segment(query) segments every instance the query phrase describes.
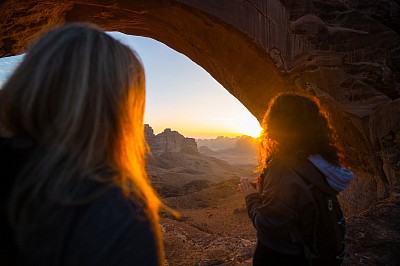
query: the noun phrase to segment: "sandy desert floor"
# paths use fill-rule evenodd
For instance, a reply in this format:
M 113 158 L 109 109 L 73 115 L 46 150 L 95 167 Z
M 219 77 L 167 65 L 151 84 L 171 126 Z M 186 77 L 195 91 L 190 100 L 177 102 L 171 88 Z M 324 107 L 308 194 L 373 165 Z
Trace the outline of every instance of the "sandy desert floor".
M 182 217 L 179 221 L 167 215 L 162 220 L 162 226 L 164 233 L 166 253 L 167 260 L 169 265 L 251 265 L 252 254 L 255 247 L 256 241 L 255 231 L 247 214 L 244 202 L 243 196 L 236 191 L 238 179 L 227 180 L 207 189 L 184 196 L 166 199 L 167 204 L 180 212 Z
M 181 213 L 182 218 L 178 220 L 169 215 L 164 213 L 161 221 L 164 237 L 167 265 L 174 266 L 238 265 L 239 266 L 252 265 L 252 256 L 256 241 L 255 231 L 246 211 L 243 196 L 236 191 L 238 179 L 229 179 L 203 190 L 183 196 L 165 199 L 166 204 Z M 376 203 L 367 210 L 348 219 L 348 256 L 342 265 L 400 265 L 400 225 L 399 221 L 400 209 L 400 197 Z

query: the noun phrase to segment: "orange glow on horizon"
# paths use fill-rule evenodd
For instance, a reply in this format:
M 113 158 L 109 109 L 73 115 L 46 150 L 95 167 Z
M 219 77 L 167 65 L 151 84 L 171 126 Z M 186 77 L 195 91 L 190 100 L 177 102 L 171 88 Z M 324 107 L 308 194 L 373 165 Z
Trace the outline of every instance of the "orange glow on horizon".
M 212 139 L 216 138 L 220 136 L 229 137 L 234 137 L 246 135 L 255 138 L 259 137 L 262 129 L 259 123 L 255 117 L 251 116 L 244 115 L 236 118 L 233 122 L 231 121 L 214 121 L 214 123 L 199 121 L 199 123 L 193 123 L 193 121 L 190 123 L 186 123 L 182 121 L 179 124 L 175 121 L 170 121 L 162 123 L 149 123 L 152 128 L 156 134 L 163 132 L 165 128 L 169 128 L 172 130 L 177 131 L 184 136 L 197 139 Z

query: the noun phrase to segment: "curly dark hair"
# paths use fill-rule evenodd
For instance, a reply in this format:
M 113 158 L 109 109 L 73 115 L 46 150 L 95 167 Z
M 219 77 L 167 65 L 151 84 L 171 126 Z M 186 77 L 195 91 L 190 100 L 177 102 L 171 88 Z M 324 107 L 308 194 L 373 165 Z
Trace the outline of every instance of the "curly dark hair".
M 295 93 L 282 93 L 272 99 L 262 122 L 263 131 L 260 138 L 259 160 L 260 168 L 264 168 L 270 158 L 277 155 L 282 156 L 286 156 L 296 154 L 305 158 L 312 154 L 319 154 L 328 161 L 334 164 L 339 164 L 339 159 L 340 150 L 336 139 L 336 135 L 330 123 L 326 112 L 320 106 L 318 99 L 300 95 Z

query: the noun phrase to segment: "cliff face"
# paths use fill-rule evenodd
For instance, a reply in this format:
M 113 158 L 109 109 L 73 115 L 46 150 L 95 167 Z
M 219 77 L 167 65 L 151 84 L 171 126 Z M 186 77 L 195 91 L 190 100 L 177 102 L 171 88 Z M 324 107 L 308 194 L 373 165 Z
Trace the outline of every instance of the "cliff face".
M 145 124 L 145 133 L 146 139 L 151 150 L 151 152 L 154 156 L 158 156 L 164 153 L 173 152 L 180 152 L 188 154 L 198 154 L 198 151 L 196 141 L 192 138 L 187 138 L 182 135 L 176 131 L 172 131 L 170 128 L 165 129 L 161 134 L 155 135 L 153 130 L 150 125 Z
M 400 166 L 400 151 L 398 137 L 400 133 L 399 101 L 400 95 L 400 6 L 397 0 L 326 0 L 240 0 L 236 1 L 226 0 L 217 1 L 209 0 L 142 0 L 136 1 L 96 0 L 50 0 L 46 1 L 8 0 L 0 5 L 0 57 L 22 52 L 34 38 L 53 25 L 74 21 L 90 21 L 107 30 L 117 30 L 125 33 L 150 37 L 160 41 L 186 55 L 206 70 L 249 109 L 257 118 L 261 119 L 269 101 L 277 92 L 294 91 L 316 95 L 331 114 L 332 122 L 337 129 L 340 143 L 346 150 L 346 163 L 356 172 L 358 177 L 344 198 L 349 208 L 355 210 L 362 209 L 377 199 L 399 194 Z M 172 150 L 176 148 L 175 144 L 184 142 L 180 136 L 166 137 L 155 150 L 167 147 Z M 193 141 L 188 141 L 188 147 L 193 147 Z

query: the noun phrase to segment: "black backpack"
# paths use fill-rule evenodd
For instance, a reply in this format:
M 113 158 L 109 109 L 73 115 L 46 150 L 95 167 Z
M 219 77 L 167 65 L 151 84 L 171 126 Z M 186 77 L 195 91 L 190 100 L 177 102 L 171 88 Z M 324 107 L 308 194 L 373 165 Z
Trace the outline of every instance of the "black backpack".
M 301 162 L 294 160 L 284 160 L 278 160 L 305 183 L 305 192 L 310 194 L 316 209 L 315 222 L 313 226 L 313 230 L 312 243 L 305 243 L 298 229 L 293 225 L 291 234 L 304 246 L 304 251 L 306 258 L 310 261 L 310 265 L 322 265 L 326 266 L 333 265 L 340 265 L 345 257 L 345 233 L 346 229 L 345 218 L 337 198 L 337 192 L 329 186 L 323 173 L 318 170 L 312 163 L 307 160 Z

